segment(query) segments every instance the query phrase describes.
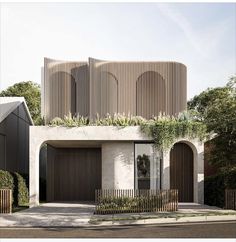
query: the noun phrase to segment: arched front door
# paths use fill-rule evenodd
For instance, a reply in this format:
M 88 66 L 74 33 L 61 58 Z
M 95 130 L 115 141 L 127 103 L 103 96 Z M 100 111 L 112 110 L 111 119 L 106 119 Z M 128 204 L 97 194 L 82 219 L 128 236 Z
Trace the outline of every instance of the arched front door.
M 170 153 L 170 188 L 173 189 L 178 189 L 179 198 L 179 202 L 193 202 L 193 152 L 191 148 L 186 144 L 181 142 L 175 144 Z

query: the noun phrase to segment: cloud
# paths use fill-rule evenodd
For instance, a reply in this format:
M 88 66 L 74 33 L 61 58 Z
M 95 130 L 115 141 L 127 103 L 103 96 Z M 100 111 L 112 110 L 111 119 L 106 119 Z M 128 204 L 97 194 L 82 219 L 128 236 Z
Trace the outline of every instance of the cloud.
M 193 29 L 190 23 L 187 18 L 184 17 L 176 8 L 172 7 L 168 4 L 159 4 L 158 7 L 160 11 L 163 15 L 167 17 L 177 24 L 178 26 L 183 32 L 185 36 L 189 41 L 190 43 L 198 53 L 202 55 L 202 57 L 206 57 L 206 54 L 203 49 L 199 42 L 198 38 Z

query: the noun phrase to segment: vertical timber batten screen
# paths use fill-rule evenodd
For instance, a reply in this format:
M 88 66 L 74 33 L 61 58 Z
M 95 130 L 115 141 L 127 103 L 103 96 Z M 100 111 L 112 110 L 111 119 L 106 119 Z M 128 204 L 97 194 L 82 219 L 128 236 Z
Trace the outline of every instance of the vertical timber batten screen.
M 148 212 L 171 211 L 178 211 L 178 190 L 172 189 L 174 190 L 144 190 L 122 189 L 100 189 L 95 191 L 95 203 L 96 201 L 95 212 L 97 214 L 102 214 L 125 213 L 131 213 Z
M 12 211 L 12 190 L 8 189 L 0 189 L 0 213 L 11 213 Z
M 232 190 L 233 189 L 229 190 L 231 189 L 227 190 L 229 189 L 225 190 L 225 209 L 231 209 L 236 210 L 236 189 Z

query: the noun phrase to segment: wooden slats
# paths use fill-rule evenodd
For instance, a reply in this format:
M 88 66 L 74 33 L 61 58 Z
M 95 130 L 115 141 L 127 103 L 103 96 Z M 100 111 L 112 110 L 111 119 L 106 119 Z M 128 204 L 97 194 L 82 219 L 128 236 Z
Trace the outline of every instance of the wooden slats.
M 0 213 L 11 213 L 12 211 L 12 190 L 8 189 L 0 189 Z
M 177 189 L 179 193 L 179 201 L 182 202 L 193 202 L 193 152 L 191 148 L 191 147 L 184 143 L 180 142 L 173 145 L 175 146 L 171 149 L 170 156 L 170 189 Z
M 57 116 L 62 118 L 70 112 L 75 112 L 84 116 L 88 116 L 92 119 L 98 115 L 104 116 L 108 111 L 112 116 L 115 112 L 134 115 L 141 115 L 149 119 L 153 115 L 158 116 L 160 111 L 166 114 L 175 115 L 186 109 L 187 103 L 186 67 L 182 64 L 173 62 L 121 62 L 103 61 L 91 58 L 86 62 L 75 62 L 61 61 L 45 58 L 44 69 L 44 78 L 42 84 L 42 113 L 45 118 L 47 123 L 53 118 Z
M 48 146 L 47 177 L 47 201 L 94 201 L 94 195 L 95 189 L 101 189 L 101 148 L 56 148 Z
M 177 211 L 178 207 L 178 190 L 143 190 L 121 189 L 100 189 L 95 191 L 95 203 L 96 201 L 95 212 L 97 214 L 103 214 L 126 213 L 133 213 L 148 212 L 171 211 Z
M 225 209 L 231 209 L 236 210 L 236 189 L 232 190 L 233 189 L 226 189 L 225 192 Z

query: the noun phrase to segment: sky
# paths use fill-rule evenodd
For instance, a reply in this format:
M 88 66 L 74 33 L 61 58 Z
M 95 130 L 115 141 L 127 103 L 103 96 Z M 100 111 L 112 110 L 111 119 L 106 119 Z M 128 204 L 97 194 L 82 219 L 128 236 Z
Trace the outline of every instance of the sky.
M 44 57 L 48 57 L 53 59 L 81 61 L 86 60 L 90 57 L 107 60 L 136 61 L 175 61 L 183 63 L 187 66 L 187 78 L 188 84 L 187 95 L 189 99 L 209 87 L 224 86 L 229 77 L 236 74 L 236 3 L 0 3 L 0 91 L 18 82 L 31 80 L 40 84 L 41 80 L 41 69 Z

